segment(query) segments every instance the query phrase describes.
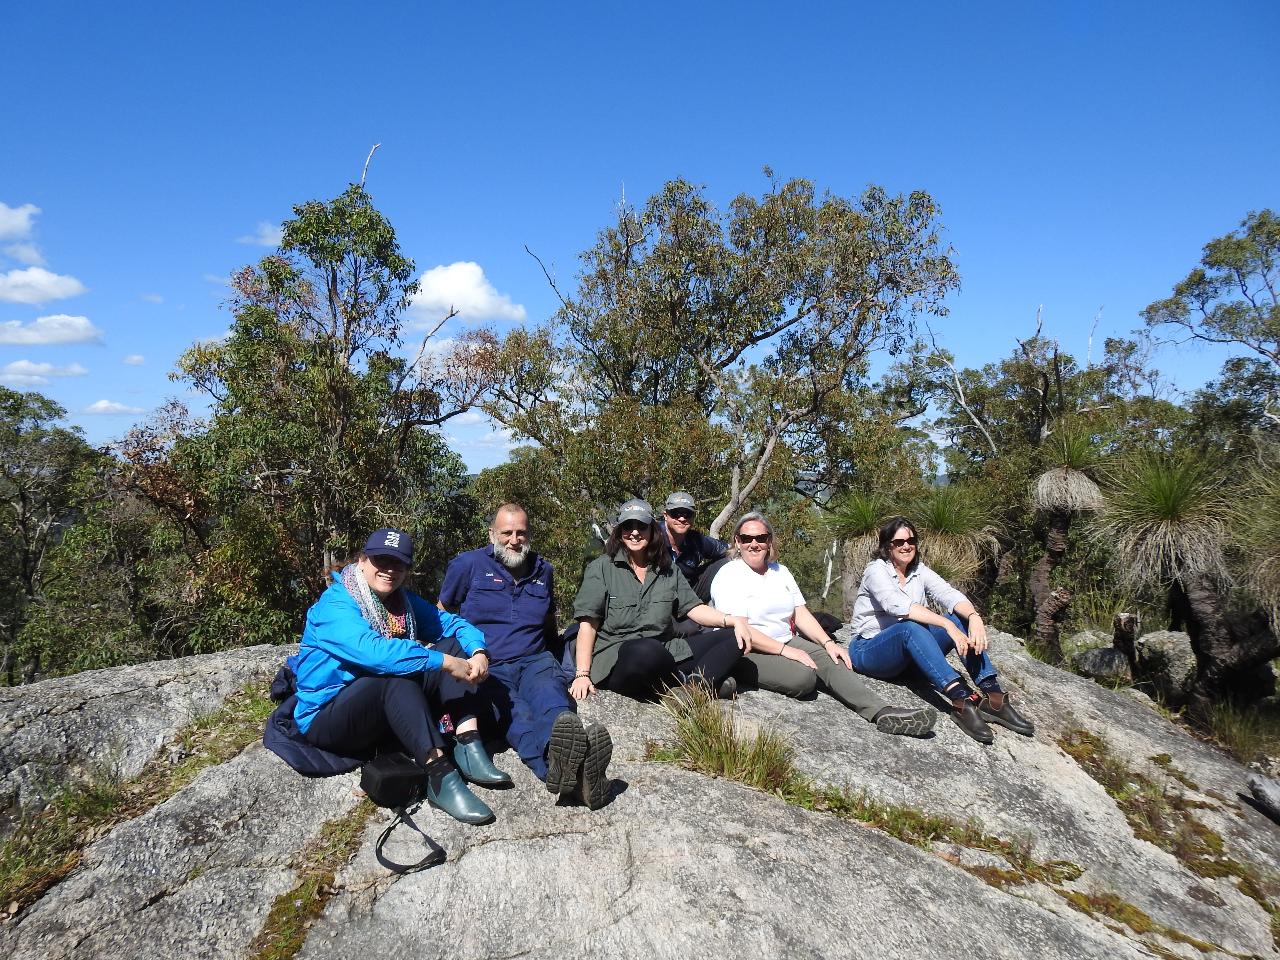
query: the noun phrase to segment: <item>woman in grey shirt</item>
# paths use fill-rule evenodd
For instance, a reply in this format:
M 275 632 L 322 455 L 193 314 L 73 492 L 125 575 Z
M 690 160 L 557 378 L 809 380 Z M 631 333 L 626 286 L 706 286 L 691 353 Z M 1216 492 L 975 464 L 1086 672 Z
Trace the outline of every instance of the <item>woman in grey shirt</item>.
M 865 569 L 850 624 L 853 639 L 848 650 L 855 670 L 884 680 L 897 676 L 914 663 L 953 706 L 953 718 L 966 734 L 987 745 L 995 740 L 988 721 L 1029 736 L 1034 726 L 1015 710 L 999 683 L 996 670 L 988 654 L 985 625 L 970 601 L 920 560 L 918 534 L 913 524 L 904 517 L 894 517 L 880 528 L 877 555 Z M 974 691 L 946 658 L 952 649 L 959 653 L 978 691 Z M 925 604 L 928 599 L 949 613 L 941 616 Z

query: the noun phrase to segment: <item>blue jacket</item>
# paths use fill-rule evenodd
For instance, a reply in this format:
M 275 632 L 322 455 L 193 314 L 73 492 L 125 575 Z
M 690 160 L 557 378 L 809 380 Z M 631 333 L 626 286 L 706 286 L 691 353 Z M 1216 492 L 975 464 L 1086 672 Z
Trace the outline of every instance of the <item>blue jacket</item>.
M 331 585 L 308 612 L 299 653 L 289 659 L 297 678 L 297 705 L 293 715 L 299 730 L 305 733 L 316 713 L 348 684 L 365 675 L 405 675 L 443 668 L 443 653 L 427 647 L 443 637 L 454 637 L 468 656 L 485 647 L 484 634 L 460 617 L 440 610 L 412 592 L 404 590 L 416 620 L 418 642 L 382 636 L 362 615 L 356 602 L 335 574 Z

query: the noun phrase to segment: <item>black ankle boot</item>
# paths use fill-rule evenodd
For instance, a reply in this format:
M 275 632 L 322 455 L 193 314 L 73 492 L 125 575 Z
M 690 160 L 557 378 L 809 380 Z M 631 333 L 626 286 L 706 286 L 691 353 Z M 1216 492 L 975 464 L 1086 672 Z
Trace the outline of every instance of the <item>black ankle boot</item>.
M 962 699 L 951 701 L 952 707 L 951 716 L 953 720 L 968 736 L 985 745 L 990 745 L 994 740 L 994 735 L 991 729 L 979 714 L 977 707 L 979 699 L 976 693 Z

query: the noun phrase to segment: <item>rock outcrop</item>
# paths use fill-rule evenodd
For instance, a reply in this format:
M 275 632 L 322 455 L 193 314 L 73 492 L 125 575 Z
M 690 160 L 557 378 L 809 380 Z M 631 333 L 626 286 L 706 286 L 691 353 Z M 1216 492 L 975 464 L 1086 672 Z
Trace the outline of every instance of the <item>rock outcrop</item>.
M 50 794 L 72 780 L 105 775 L 128 779 L 136 776 L 147 761 L 156 755 L 180 728 L 217 709 L 227 698 L 253 680 L 273 674 L 283 659 L 280 647 L 262 645 L 224 654 L 212 654 L 105 670 L 96 670 L 13 688 L 0 688 L 0 837 L 17 812 L 42 805 Z
M 855 957 L 912 958 L 952 954 L 967 945 L 990 957 L 1089 958 L 1280 956 L 1262 900 L 1277 903 L 1280 828 L 1244 797 L 1248 772 L 1125 692 L 1115 692 L 1033 660 L 1013 637 L 993 634 L 993 655 L 1021 709 L 1038 727 L 1031 739 L 998 729 L 994 746 L 981 747 L 944 718 L 926 740 L 884 736 L 825 694 L 804 703 L 753 690 L 734 704 L 741 728 L 775 730 L 792 742 L 799 770 L 817 784 L 847 788 L 890 807 L 965 823 L 1015 843 L 1016 856 L 945 841 L 923 849 L 856 822 L 792 805 L 772 795 L 645 757 L 648 744 L 671 737 L 670 717 L 659 707 L 601 693 L 582 712 L 608 724 L 615 737 L 614 798 L 600 812 L 555 802 L 508 750 L 496 759 L 516 780 L 515 789 L 484 794 L 499 816 L 495 824 L 470 829 L 424 807 L 415 819 L 449 854 L 444 866 L 396 877 L 375 863 L 373 843 L 391 816 L 378 810 L 364 827 L 356 855 L 338 873 L 296 956 L 301 958 L 400 957 Z M 356 776 L 306 781 L 256 743 L 229 762 L 208 768 L 176 795 L 89 845 L 77 870 L 0 928 L 0 954 L 13 957 L 245 958 L 275 901 L 294 889 L 321 830 L 364 806 L 353 794 Z M 1107 763 L 1185 801 L 1178 816 L 1219 845 L 1224 869 L 1208 869 L 1149 839 L 1091 772 L 1089 763 L 1060 746 L 1082 732 L 1107 744 Z M 418 859 L 420 839 L 402 826 L 387 849 L 393 860 Z M 19 687 L 0 702 L 5 724 L 20 710 L 31 728 L 37 712 Z M 1029 879 L 1012 859 L 1075 865 L 1061 876 Z M 875 684 L 895 703 L 913 703 L 926 694 L 893 684 Z M 149 726 L 129 755 L 140 758 L 164 750 Z M 278 662 L 283 652 L 240 651 L 227 657 Z M 31 688 L 47 708 L 58 699 L 47 691 L 74 678 Z M 192 661 L 163 665 L 180 675 Z M 98 676 L 97 688 L 113 689 L 110 676 Z
M 1178 706 L 1186 702 L 1196 677 L 1197 665 L 1190 638 L 1186 633 L 1178 631 L 1156 631 L 1140 636 L 1135 644 L 1137 676 L 1139 680 L 1149 683 L 1164 702 L 1171 706 Z

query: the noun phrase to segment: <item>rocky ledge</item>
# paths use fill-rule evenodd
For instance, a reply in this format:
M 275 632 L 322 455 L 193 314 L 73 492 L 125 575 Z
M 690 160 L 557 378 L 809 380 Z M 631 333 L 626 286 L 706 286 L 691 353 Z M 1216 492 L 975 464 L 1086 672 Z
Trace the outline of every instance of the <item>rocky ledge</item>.
M 732 706 L 743 731 L 774 730 L 792 743 L 797 769 L 817 787 L 834 788 L 920 823 L 968 825 L 968 833 L 1008 841 L 997 846 L 966 842 L 964 829 L 907 844 L 884 830 L 646 756 L 672 736 L 671 718 L 661 707 L 601 694 L 583 712 L 608 724 L 615 737 L 614 798 L 599 812 L 554 801 L 508 750 L 496 760 L 516 778 L 515 789 L 484 794 L 499 816 L 489 827 L 466 828 L 425 807 L 414 819 L 449 853 L 444 866 L 393 877 L 373 858 L 374 843 L 391 816 L 357 799 L 355 774 L 321 781 L 301 779 L 257 743 L 202 773 L 172 796 L 88 844 L 76 868 L 0 927 L 0 954 L 13 957 L 252 957 L 263 945 L 269 914 L 312 897 L 315 915 L 301 923 L 293 945 L 299 958 L 400 957 L 858 957 L 909 958 L 971 950 L 992 958 L 1276 957 L 1271 911 L 1280 900 L 1280 828 L 1248 801 L 1247 770 L 1162 717 L 1146 700 L 1057 670 L 1028 657 L 1017 639 L 996 633 L 992 647 L 1008 686 L 1038 730 L 1030 739 L 999 729 L 994 746 L 981 747 L 944 718 L 925 740 L 885 736 L 825 695 L 807 703 L 749 691 Z M 259 677 L 287 653 L 282 647 L 92 673 L 0 693 L 0 720 L 7 732 L 0 769 L 5 784 L 30 782 L 28 770 L 72 771 L 99 758 L 104 742 L 125 771 L 163 754 L 177 718 L 212 694 L 210 676 Z M 320 886 L 299 886 L 336 824 L 355 824 L 353 852 Z M 402 826 L 387 847 L 392 859 L 417 859 L 420 840 Z M 927 694 L 892 684 L 877 684 L 894 703 L 914 703 Z M 77 719 L 58 704 L 95 704 Z M 137 693 L 152 688 L 167 707 Z

